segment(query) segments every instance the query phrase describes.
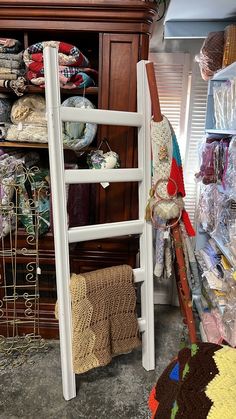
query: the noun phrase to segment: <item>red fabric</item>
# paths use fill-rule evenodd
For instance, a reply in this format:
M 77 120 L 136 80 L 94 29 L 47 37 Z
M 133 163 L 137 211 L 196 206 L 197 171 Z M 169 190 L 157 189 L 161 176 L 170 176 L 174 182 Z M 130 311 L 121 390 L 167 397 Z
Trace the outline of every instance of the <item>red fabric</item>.
M 177 193 L 180 193 L 184 198 L 185 194 L 185 190 L 184 186 L 183 173 L 182 166 L 178 166 L 176 161 L 173 157 L 172 161 L 170 173 L 170 179 L 174 180 L 177 186 Z M 174 195 L 176 192 L 176 187 L 174 183 L 170 180 L 169 180 L 167 188 L 169 195 Z
M 154 386 L 151 391 L 150 395 L 149 396 L 148 404 L 150 411 L 151 409 L 152 415 L 152 419 L 155 419 L 155 417 L 159 404 L 159 403 L 156 398 L 156 387 Z
M 188 214 L 186 210 L 184 209 L 182 212 L 182 220 L 184 224 L 188 235 L 191 237 L 195 236 L 195 234 L 196 234 L 194 229 L 192 225 Z

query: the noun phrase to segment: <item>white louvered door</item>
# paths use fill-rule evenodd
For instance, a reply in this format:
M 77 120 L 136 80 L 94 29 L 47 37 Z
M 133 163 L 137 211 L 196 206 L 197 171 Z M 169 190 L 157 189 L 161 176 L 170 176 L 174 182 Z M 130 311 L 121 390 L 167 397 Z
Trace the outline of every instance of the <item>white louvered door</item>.
M 186 196 L 185 201 L 185 207 L 189 214 L 191 221 L 195 224 L 196 209 L 197 201 L 197 193 L 198 187 L 195 181 L 194 176 L 199 167 L 198 150 L 199 144 L 205 134 L 206 107 L 208 83 L 202 79 L 199 69 L 199 64 L 193 62 L 192 73 L 190 81 L 190 87 L 189 108 L 186 135 L 187 140 L 186 145 L 184 171 Z

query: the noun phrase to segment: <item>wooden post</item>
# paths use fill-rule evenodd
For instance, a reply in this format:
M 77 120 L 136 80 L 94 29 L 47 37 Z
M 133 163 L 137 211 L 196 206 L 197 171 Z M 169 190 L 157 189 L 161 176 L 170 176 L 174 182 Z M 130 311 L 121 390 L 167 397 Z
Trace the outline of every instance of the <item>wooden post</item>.
M 161 112 L 159 98 L 158 92 L 155 75 L 154 68 L 154 63 L 150 62 L 146 64 L 146 70 L 149 87 L 150 94 L 152 107 L 153 113 L 153 118 L 154 122 L 161 122 L 163 118 Z

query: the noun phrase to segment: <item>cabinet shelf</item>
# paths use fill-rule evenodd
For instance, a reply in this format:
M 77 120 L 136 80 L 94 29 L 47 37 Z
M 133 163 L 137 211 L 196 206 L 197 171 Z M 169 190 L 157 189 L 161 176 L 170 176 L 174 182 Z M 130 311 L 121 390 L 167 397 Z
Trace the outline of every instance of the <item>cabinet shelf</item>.
M 206 132 L 210 134 L 211 133 L 226 135 L 236 135 L 236 129 L 226 129 L 222 130 L 216 129 L 207 129 L 206 127 Z
M 39 149 L 39 148 L 43 149 L 47 149 L 48 147 L 48 143 L 23 142 L 15 141 L 17 142 L 11 141 L 1 141 L 0 144 L 0 148 L 5 147 L 12 148 L 10 147 L 21 148 L 35 148 Z
M 84 90 L 85 89 L 61 89 L 61 93 L 65 95 L 98 95 L 98 88 L 97 86 L 95 87 L 89 87 Z M 39 93 L 44 94 L 44 88 L 37 86 L 30 85 L 26 86 L 25 94 L 29 93 L 30 94 L 34 94 Z M 9 88 L 0 87 L 0 92 L 3 93 L 13 93 L 13 91 Z

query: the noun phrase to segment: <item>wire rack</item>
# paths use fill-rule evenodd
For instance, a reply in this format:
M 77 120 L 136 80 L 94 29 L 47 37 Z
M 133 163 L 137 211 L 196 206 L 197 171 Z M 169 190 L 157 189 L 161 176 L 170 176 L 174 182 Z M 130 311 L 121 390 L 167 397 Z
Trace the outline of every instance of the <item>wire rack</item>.
M 14 358 L 18 355 L 26 354 L 43 348 L 47 345 L 40 335 L 39 326 L 39 285 L 41 270 L 39 264 L 39 236 L 44 226 L 48 224 L 46 213 L 47 209 L 43 207 L 44 198 L 48 197 L 49 191 L 47 182 L 40 180 L 38 167 L 27 168 L 20 160 L 11 159 L 0 167 L 0 274 L 0 366 L 4 364 L 9 357 Z M 20 225 L 25 227 L 26 237 L 22 248 L 22 240 L 18 233 Z

